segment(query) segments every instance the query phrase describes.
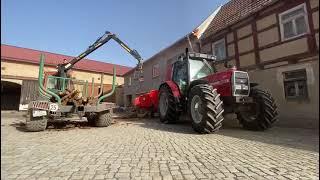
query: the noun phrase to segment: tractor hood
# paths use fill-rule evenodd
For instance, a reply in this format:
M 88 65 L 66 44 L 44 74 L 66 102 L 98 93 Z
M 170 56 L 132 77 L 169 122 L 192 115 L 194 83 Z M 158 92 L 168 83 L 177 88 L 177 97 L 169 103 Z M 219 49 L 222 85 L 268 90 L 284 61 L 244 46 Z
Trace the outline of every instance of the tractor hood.
M 221 95 L 222 96 L 230 96 L 232 92 L 232 85 L 231 81 L 233 73 L 233 72 L 237 70 L 234 68 L 233 68 L 220 72 L 214 73 L 205 77 L 202 78 L 202 79 L 207 81 L 209 84 L 213 86 L 213 88 L 216 88 Z

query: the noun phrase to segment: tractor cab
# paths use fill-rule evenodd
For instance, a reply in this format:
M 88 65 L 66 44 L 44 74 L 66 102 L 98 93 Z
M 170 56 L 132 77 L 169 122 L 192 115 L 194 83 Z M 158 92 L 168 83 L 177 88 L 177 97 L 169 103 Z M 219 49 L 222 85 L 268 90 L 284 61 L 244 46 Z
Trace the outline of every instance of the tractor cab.
M 212 55 L 197 53 L 186 53 L 186 55 L 182 56 L 180 56 L 179 60 L 174 63 L 173 65 L 172 74 L 172 81 L 174 81 L 178 86 L 182 94 L 185 94 L 187 90 L 191 83 L 197 80 L 199 80 L 212 74 L 216 72 L 215 68 L 214 68 L 213 64 L 216 58 Z
M 228 69 L 224 71 L 218 72 L 215 66 L 216 61 L 216 57 L 212 55 L 199 53 L 189 53 L 187 52 L 182 56 L 173 64 L 172 69 L 172 77 L 170 80 L 175 82 L 179 88 L 182 96 L 185 96 L 192 87 L 197 84 L 204 83 L 210 84 L 214 88 L 216 88 L 219 94 L 224 97 L 233 97 L 237 96 L 241 97 L 245 96 L 249 96 L 250 90 L 250 84 L 249 77 L 248 73 L 243 71 L 239 71 L 234 67 Z

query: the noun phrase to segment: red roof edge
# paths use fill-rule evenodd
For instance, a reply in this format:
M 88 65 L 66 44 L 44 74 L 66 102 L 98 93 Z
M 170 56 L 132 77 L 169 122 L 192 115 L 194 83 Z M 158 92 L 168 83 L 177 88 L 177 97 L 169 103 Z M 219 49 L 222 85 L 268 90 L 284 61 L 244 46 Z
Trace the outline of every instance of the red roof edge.
M 33 49 L 21 47 L 10 45 L 5 44 L 1 44 L 1 59 L 4 59 L 8 61 L 12 60 L 13 61 L 37 64 L 39 63 L 39 57 L 41 53 L 45 54 L 46 57 L 45 64 L 50 65 L 56 65 L 60 63 L 62 63 L 63 59 L 65 59 L 69 60 L 75 57 L 71 56 L 55 53 L 44 51 Z M 121 78 L 124 74 L 132 69 L 132 67 L 130 67 L 103 62 L 95 60 L 88 59 L 84 59 L 78 63 L 74 66 L 74 69 L 86 71 L 96 72 L 109 74 L 113 74 L 113 66 L 117 67 L 116 68 L 117 76 L 121 76 Z

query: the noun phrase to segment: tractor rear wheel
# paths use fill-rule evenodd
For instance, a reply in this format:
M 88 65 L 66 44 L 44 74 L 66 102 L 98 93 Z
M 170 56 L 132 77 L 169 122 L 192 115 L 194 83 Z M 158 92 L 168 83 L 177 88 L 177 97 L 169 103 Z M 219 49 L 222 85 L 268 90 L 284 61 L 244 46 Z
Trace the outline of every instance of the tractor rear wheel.
M 33 111 L 31 108 L 28 113 L 29 117 L 27 118 L 25 127 L 27 131 L 34 132 L 44 131 L 46 129 L 47 125 L 47 117 L 43 116 L 39 117 L 33 117 Z
M 211 133 L 217 131 L 222 125 L 223 118 L 222 114 L 224 110 L 222 106 L 223 102 L 220 99 L 220 94 L 218 94 L 216 89 L 213 89 L 211 85 L 205 84 L 201 84 L 193 87 L 190 92 L 189 95 L 188 108 L 189 116 L 192 120 L 192 124 L 193 128 L 196 132 L 203 133 Z
M 160 121 L 164 123 L 172 123 L 176 122 L 179 118 L 179 113 L 177 110 L 175 100 L 172 92 L 170 88 L 166 85 L 165 85 L 161 87 L 159 93 L 159 107 Z
M 250 95 L 253 99 L 254 103 L 247 111 L 241 111 L 237 113 L 237 117 L 240 123 L 241 125 L 242 123 L 243 128 L 250 130 L 265 130 L 271 128 L 274 123 L 276 122 L 278 114 L 276 104 L 270 93 L 257 89 L 251 89 Z

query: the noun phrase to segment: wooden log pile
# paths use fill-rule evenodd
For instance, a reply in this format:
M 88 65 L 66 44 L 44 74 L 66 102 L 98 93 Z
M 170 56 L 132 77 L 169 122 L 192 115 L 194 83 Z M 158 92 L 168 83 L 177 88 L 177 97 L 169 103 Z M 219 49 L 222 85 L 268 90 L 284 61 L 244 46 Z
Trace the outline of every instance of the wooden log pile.
M 67 105 L 74 104 L 76 106 L 83 106 L 89 104 L 94 104 L 94 99 L 90 97 L 89 98 L 85 97 L 81 97 L 80 95 L 80 91 L 78 90 L 73 90 L 67 89 L 63 92 L 61 92 L 58 94 L 61 99 L 61 104 L 63 105 Z M 51 99 L 52 102 L 56 102 L 55 98 L 53 96 Z

